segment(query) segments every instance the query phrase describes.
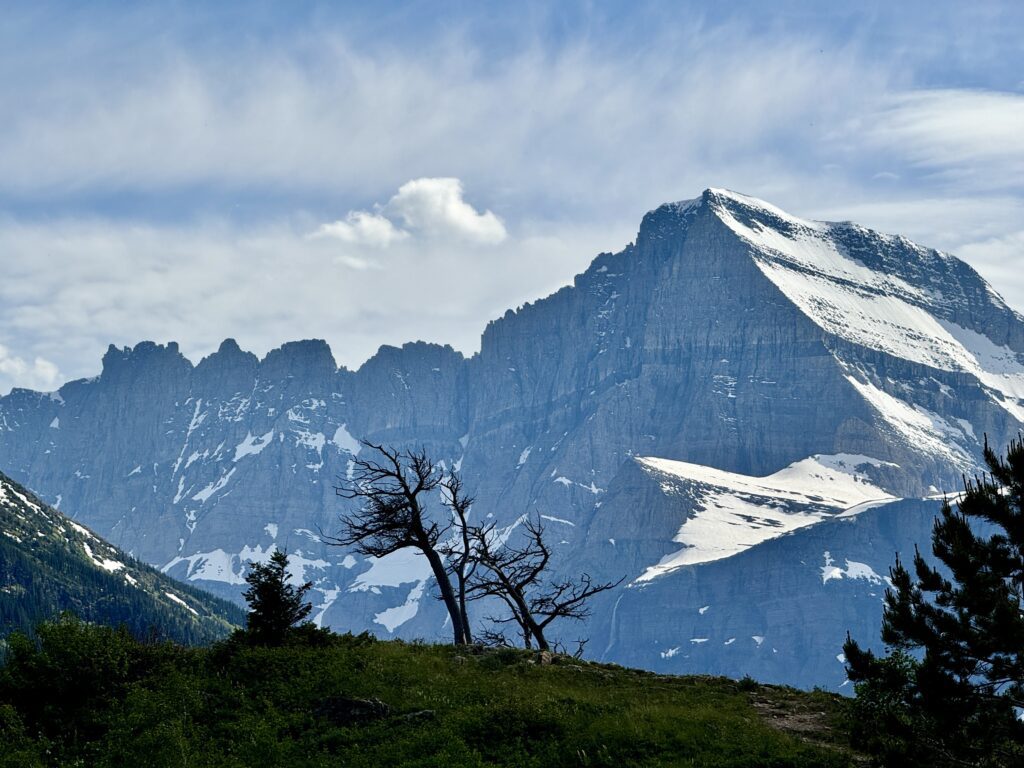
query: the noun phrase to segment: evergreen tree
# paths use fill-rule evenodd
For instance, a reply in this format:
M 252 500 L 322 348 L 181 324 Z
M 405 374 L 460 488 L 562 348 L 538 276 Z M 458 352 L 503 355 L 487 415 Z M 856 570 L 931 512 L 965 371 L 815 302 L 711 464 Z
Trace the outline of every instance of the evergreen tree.
M 1024 728 L 1016 716 L 1024 704 L 1024 458 L 1024 443 L 1020 438 L 1011 444 L 1003 460 L 985 443 L 984 454 L 989 474 L 965 483 L 965 491 L 956 507 L 946 502 L 932 532 L 932 551 L 941 565 L 933 567 L 916 551 L 912 574 L 900 561 L 890 570 L 892 586 L 886 595 L 881 638 L 891 653 L 880 659 L 848 638 L 845 647 L 849 678 L 856 683 L 856 725 L 863 743 L 887 765 L 929 765 L 1016 766 L 1024 764 Z
M 274 646 L 282 644 L 290 629 L 304 620 L 312 610 L 312 605 L 304 600 L 312 585 L 311 581 L 297 587 L 290 583 L 287 572 L 288 558 L 286 553 L 276 549 L 267 564 L 253 563 L 246 580 L 250 587 L 243 594 L 249 606 L 248 621 L 248 632 L 251 638 L 260 644 Z

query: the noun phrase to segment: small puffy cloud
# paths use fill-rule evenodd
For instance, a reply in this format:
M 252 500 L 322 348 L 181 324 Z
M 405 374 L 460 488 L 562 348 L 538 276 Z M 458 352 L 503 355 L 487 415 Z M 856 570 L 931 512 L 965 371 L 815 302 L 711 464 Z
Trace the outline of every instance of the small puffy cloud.
M 386 212 L 400 217 L 407 227 L 430 237 L 441 238 L 452 238 L 484 244 L 497 244 L 506 239 L 507 232 L 503 223 L 494 213 L 488 210 L 480 213 L 464 200 L 462 182 L 456 178 L 419 178 L 403 184 L 385 207 Z
M 352 211 L 342 220 L 322 225 L 312 236 L 334 238 L 350 244 L 368 246 L 378 248 L 386 248 L 394 243 L 408 238 L 409 233 L 398 228 L 386 217 L 365 211 Z
M 507 239 L 508 233 L 502 221 L 491 211 L 479 212 L 465 201 L 462 181 L 456 178 L 420 178 L 404 183 L 385 206 L 377 206 L 378 212 L 352 211 L 342 220 L 325 224 L 312 234 L 311 238 L 334 238 L 351 245 L 386 248 L 414 235 L 420 239 L 457 242 L 481 245 L 496 245 Z M 404 228 L 395 224 L 396 219 L 403 224 Z
M 0 343 L 0 391 L 5 391 L 11 386 L 16 386 L 45 391 L 50 391 L 57 388 L 62 381 L 60 372 L 56 364 L 37 356 L 30 362 L 11 353 L 8 348 Z

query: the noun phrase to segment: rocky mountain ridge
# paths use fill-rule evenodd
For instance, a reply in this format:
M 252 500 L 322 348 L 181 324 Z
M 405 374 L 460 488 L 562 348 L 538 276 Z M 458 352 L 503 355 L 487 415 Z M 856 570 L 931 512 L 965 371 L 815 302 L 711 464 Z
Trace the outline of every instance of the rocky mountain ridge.
M 847 627 L 862 637 L 877 636 L 879 584 L 855 576 L 820 580 L 826 550 L 812 552 L 824 530 L 838 537 L 826 551 L 843 572 L 841 542 L 872 540 L 873 559 L 857 551 L 852 573 L 883 577 L 894 553 L 926 539 L 929 502 L 899 501 L 952 492 L 979 463 L 982 435 L 1000 444 L 1019 431 L 1024 415 L 1024 323 L 970 267 L 953 257 L 850 224 L 805 221 L 743 194 L 711 189 L 695 200 L 661 206 L 645 216 L 635 242 L 617 254 L 603 253 L 568 287 L 487 324 L 479 353 L 468 358 L 448 347 L 419 343 L 383 348 L 356 371 L 338 369 L 324 341 L 290 342 L 259 360 L 230 341 L 194 366 L 172 344 L 108 350 L 97 380 L 71 382 L 52 395 L 18 390 L 0 400 L 0 464 L 122 547 L 175 576 L 237 598 L 246 560 L 265 558 L 274 546 L 288 547 L 297 570 L 316 583 L 318 623 L 405 637 L 441 637 L 444 621 L 423 562 L 403 553 L 374 562 L 320 544 L 316 531 L 334 529 L 344 506 L 334 493 L 362 439 L 420 448 L 463 472 L 479 514 L 511 527 L 526 513 L 543 515 L 564 564 L 627 580 L 599 602 L 586 629 L 596 656 L 674 672 L 696 671 L 696 657 L 671 648 L 699 647 L 703 665 L 801 684 L 841 685 L 836 655 Z M 714 655 L 681 617 L 695 610 L 692 584 L 712 584 L 718 605 L 729 604 L 732 621 L 761 615 L 749 637 L 785 633 L 815 605 L 836 621 L 835 605 L 850 626 L 809 629 L 810 641 L 780 640 L 770 658 L 722 639 Z M 779 610 L 765 616 L 762 592 L 718 594 L 753 562 L 800 589 L 776 593 Z M 794 548 L 784 560 L 764 560 L 777 547 Z M 926 522 L 910 525 L 909 508 Z

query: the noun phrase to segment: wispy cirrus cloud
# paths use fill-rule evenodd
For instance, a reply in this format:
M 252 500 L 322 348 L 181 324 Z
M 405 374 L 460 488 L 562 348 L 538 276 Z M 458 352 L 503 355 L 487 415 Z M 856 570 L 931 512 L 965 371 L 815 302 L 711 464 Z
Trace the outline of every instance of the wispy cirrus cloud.
M 868 144 L 881 149 L 912 168 L 932 175 L 958 189 L 986 193 L 1008 189 L 1024 190 L 1024 93 L 958 89 L 914 90 L 892 94 L 858 125 Z
M 531 44 L 495 62 L 473 42 L 451 37 L 409 50 L 359 48 L 332 31 L 256 51 L 187 51 L 157 47 L 152 57 L 117 71 L 64 70 L 43 80 L 10 78 L 0 90 L 6 102 L 25 105 L 0 124 L 0 195 L 38 199 L 187 190 L 193 199 L 213 190 L 246 195 L 258 190 L 280 198 L 374 200 L 409 178 L 458 178 L 486 197 L 484 208 L 559 214 L 566 209 L 607 216 L 607 207 L 629 205 L 635 210 L 716 183 L 749 188 L 754 180 L 818 169 L 817 126 L 835 124 L 863 107 L 887 85 L 888 73 L 845 47 L 822 54 L 815 40 L 753 35 L 741 26 L 709 27 L 695 21 L 683 23 L 638 50 L 610 51 L 583 38 L 554 48 Z
M 550 10 L 481 11 L 487 30 L 500 21 L 511 37 L 496 41 L 446 16 L 430 27 L 437 10 L 401 9 L 354 25 L 325 11 L 305 26 L 272 16 L 258 35 L 241 21 L 237 35 L 220 28 L 194 42 L 194 21 L 143 9 L 90 25 L 87 14 L 36 12 L 0 27 L 0 101 L 14 106 L 0 123 L 0 338 L 5 348 L 0 383 L 48 387 L 46 360 L 70 376 L 93 375 L 106 344 L 175 339 L 193 358 L 213 350 L 225 335 L 260 353 L 293 337 L 326 337 L 340 361 L 355 366 L 382 344 L 424 338 L 474 350 L 485 322 L 506 308 L 566 285 L 597 251 L 617 250 L 632 238 L 643 212 L 664 201 L 694 196 L 707 186 L 725 186 L 765 198 L 799 215 L 860 220 L 968 256 L 1018 306 L 1024 306 L 1024 286 L 999 265 L 1014 256 L 1023 209 L 1019 70 L 1011 24 L 1014 11 L 950 7 L 928 19 L 877 2 L 872 15 L 848 8 L 827 23 L 800 24 L 793 20 L 827 18 L 785 1 L 729 4 L 630 3 L 607 15 L 582 2 L 564 27 Z M 884 37 L 866 20 L 897 16 Z M 387 37 L 392 26 L 405 28 L 401 39 Z

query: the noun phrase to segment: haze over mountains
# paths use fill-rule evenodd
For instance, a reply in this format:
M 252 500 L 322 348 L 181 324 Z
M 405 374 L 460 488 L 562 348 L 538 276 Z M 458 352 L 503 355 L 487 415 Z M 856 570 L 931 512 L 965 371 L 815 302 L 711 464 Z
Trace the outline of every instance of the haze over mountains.
M 317 529 L 334 530 L 345 503 L 333 491 L 363 439 L 424 449 L 463 473 L 478 515 L 512 528 L 528 512 L 543 515 L 564 567 L 627 580 L 597 601 L 587 628 L 569 627 L 567 637 L 589 636 L 591 657 L 673 672 L 712 672 L 806 685 L 842 686 L 845 678 L 840 652 L 848 628 L 859 638 L 877 637 L 886 572 L 895 554 L 927 539 L 937 500 L 979 466 L 983 436 L 1002 446 L 1024 424 L 1024 322 L 972 268 L 951 256 L 850 224 L 808 222 L 744 195 L 711 188 L 694 200 L 664 205 L 645 215 L 635 242 L 618 254 L 600 254 L 572 286 L 507 314 L 484 329 L 480 353 L 468 359 L 449 347 L 418 343 L 383 348 L 355 372 L 338 368 L 325 342 L 289 342 L 260 360 L 229 341 L 195 366 L 171 344 L 107 350 L 99 378 L 68 383 L 54 394 L 16 390 L 0 400 L 0 468 L 118 546 L 173 575 L 237 600 L 247 560 L 266 557 L 274 546 L 288 548 L 296 574 L 315 582 L 315 621 L 326 626 L 407 637 L 444 637 L 444 611 L 433 598 L 428 567 L 411 554 L 370 561 L 319 543 Z

